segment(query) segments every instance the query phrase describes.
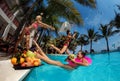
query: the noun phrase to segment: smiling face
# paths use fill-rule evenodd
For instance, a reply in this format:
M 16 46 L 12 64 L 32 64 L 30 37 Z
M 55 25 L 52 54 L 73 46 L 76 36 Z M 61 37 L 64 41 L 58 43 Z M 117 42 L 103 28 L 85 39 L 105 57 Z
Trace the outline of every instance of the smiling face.
M 85 55 L 85 53 L 84 53 L 80 51 L 79 51 L 77 55 L 77 58 L 83 58 Z
M 82 52 L 78 52 L 77 57 L 78 58 L 82 58 L 83 57 Z

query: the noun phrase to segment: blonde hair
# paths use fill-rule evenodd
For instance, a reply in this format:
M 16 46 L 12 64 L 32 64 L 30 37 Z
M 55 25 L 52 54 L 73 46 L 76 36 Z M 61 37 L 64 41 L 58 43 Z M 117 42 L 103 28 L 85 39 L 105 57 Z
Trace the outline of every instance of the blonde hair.
M 42 16 L 39 15 L 37 16 L 36 17 L 37 22 L 39 19 L 41 21 L 42 20 Z

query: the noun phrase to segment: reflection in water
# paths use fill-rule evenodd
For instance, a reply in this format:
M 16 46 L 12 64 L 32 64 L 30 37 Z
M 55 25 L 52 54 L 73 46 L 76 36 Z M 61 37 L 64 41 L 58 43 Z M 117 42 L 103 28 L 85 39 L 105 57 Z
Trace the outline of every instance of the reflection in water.
M 110 65 L 110 53 L 108 51 L 108 65 Z

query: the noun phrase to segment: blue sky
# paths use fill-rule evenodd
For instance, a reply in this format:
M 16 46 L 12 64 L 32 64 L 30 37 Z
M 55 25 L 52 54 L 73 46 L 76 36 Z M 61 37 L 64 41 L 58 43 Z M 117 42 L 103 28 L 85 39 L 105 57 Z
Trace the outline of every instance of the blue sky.
M 99 25 L 102 24 L 107 24 L 112 20 L 114 19 L 115 15 L 115 11 L 118 12 L 120 12 L 120 9 L 119 11 L 116 5 L 120 5 L 120 0 L 96 0 L 96 8 L 93 9 L 93 8 L 88 7 L 81 5 L 76 2 L 73 1 L 75 0 L 71 0 L 74 2 L 76 8 L 80 11 L 81 15 L 81 17 L 82 17 L 84 21 L 84 25 L 82 26 L 72 25 L 71 31 L 73 31 L 71 32 L 77 31 L 81 34 L 85 34 L 87 33 L 87 29 L 90 28 L 94 28 L 96 32 L 97 30 L 98 32 Z M 117 48 L 119 45 L 120 47 L 120 34 L 117 34 L 111 37 L 109 37 L 109 42 L 110 50 Z M 104 38 L 102 39 L 97 42 L 93 42 L 93 49 L 96 51 L 100 51 L 104 49 L 106 49 L 106 42 Z M 88 50 L 88 52 L 90 48 L 89 48 L 90 46 L 88 45 L 86 46 L 85 47 L 84 45 L 83 50 Z M 78 46 L 76 50 L 76 53 L 79 49 L 80 51 L 80 46 Z M 61 20 L 64 21 L 64 19 Z M 32 0 L 34 1 L 36 0 Z
M 117 4 L 120 5 L 120 0 L 97 0 L 97 5 L 96 9 L 92 9 L 88 7 L 83 6 L 77 3 L 75 3 L 75 7 L 79 10 L 84 21 L 84 25 L 79 27 L 75 25 L 74 24 L 71 30 L 72 31 L 76 30 L 81 34 L 85 34 L 87 33 L 87 29 L 89 28 L 93 28 L 97 31 L 98 31 L 99 25 L 102 24 L 107 24 L 112 20 L 113 20 L 115 16 L 115 12 L 113 11 L 119 12 L 117 6 L 116 6 Z M 120 34 L 117 34 L 111 37 L 109 37 L 110 50 L 113 49 L 118 48 L 116 47 L 120 46 Z M 100 51 L 104 49 L 106 49 L 106 43 L 105 39 L 102 39 L 97 42 L 93 42 L 93 49 L 96 51 Z M 89 48 L 90 46 L 88 45 L 86 46 L 84 46 L 83 50 L 88 50 L 88 52 L 90 48 Z M 80 46 L 78 46 L 76 50 L 76 51 L 80 50 Z M 115 46 L 114 44 L 115 42 Z

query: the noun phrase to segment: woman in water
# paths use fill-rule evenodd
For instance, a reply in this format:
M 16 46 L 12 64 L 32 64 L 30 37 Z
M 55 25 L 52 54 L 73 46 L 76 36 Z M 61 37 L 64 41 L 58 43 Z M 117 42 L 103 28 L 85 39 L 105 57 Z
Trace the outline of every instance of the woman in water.
M 86 66 L 90 65 L 92 61 L 91 60 L 91 59 L 85 56 L 85 53 L 81 52 L 82 51 L 78 52 L 78 53 L 76 58 L 74 58 L 70 59 L 72 58 L 68 59 L 67 58 L 68 64 L 64 64 L 59 61 L 53 60 L 48 57 L 42 50 L 36 42 L 37 41 L 33 41 L 37 48 L 37 53 L 35 53 L 37 58 L 38 58 L 44 61 L 49 64 L 55 65 L 65 68 L 69 69 L 73 69 L 78 66 L 81 65 Z M 68 56 L 68 58 L 69 58 L 69 57 Z
M 66 59 L 68 63 L 68 66 L 72 66 L 70 67 L 74 68 L 80 65 L 85 66 L 89 66 L 92 62 L 92 60 L 88 57 L 84 56 L 87 54 L 83 53 L 85 52 L 79 51 L 75 59 L 73 56 L 71 59 L 71 56 L 67 56 L 69 57 Z

